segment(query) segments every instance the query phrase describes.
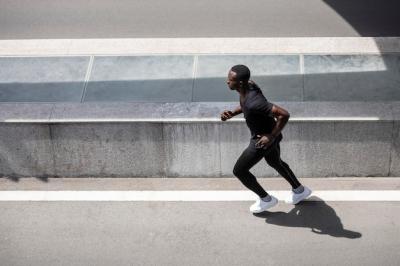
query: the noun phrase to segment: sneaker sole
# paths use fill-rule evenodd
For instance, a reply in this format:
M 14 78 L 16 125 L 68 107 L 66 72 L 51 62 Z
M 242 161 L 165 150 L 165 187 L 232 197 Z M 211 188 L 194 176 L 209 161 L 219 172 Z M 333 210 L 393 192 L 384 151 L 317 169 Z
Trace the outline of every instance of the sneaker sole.
M 304 197 L 293 203 L 292 204 L 296 205 L 297 204 L 311 195 L 312 191 L 310 189 L 309 191 Z
M 265 211 L 277 205 L 278 204 L 278 200 L 276 198 L 276 202 L 272 205 L 267 208 L 262 209 L 264 210 L 256 211 L 250 211 L 253 213 L 260 213 Z

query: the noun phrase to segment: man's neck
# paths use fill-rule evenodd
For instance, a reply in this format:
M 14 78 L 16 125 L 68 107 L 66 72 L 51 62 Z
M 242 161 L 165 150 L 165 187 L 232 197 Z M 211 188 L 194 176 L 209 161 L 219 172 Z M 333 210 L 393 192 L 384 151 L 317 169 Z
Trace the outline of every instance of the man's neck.
M 249 90 L 249 83 L 244 83 L 246 84 L 242 84 L 244 85 L 238 89 L 237 90 L 239 93 L 241 97 L 245 97 L 247 94 Z

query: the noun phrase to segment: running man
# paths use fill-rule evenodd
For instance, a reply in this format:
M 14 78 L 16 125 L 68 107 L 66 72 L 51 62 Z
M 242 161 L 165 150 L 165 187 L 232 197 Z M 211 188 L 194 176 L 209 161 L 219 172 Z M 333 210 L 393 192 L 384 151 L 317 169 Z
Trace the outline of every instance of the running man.
M 228 73 L 227 84 L 231 90 L 236 90 L 240 95 L 240 106 L 232 111 L 225 110 L 221 115 L 221 120 L 225 121 L 243 112 L 246 123 L 250 130 L 251 134 L 250 144 L 243 152 L 235 164 L 233 171 L 234 175 L 249 189 L 256 193 L 259 197 L 255 203 L 250 206 L 250 211 L 254 213 L 260 213 L 276 205 L 279 201 L 273 196 L 268 194 L 257 181 L 256 178 L 249 170 L 263 158 L 272 167 L 292 185 L 292 192 L 289 198 L 285 200 L 286 203 L 295 204 L 306 198 L 311 194 L 311 190 L 305 186 L 301 185 L 299 181 L 286 163 L 280 159 L 280 146 L 279 144 L 282 139 L 282 135 L 281 131 L 289 120 L 290 114 L 284 109 L 268 101 L 264 96 L 261 90 L 250 78 L 250 70 L 245 65 L 234 65 Z

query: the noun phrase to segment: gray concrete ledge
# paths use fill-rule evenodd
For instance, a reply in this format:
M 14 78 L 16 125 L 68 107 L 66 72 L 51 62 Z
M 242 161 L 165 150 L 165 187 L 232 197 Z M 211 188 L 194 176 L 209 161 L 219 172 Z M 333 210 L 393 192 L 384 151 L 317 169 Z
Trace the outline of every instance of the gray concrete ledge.
M 159 104 L 119 103 L 55 104 L 0 104 L 0 175 L 22 176 L 95 177 L 217 177 L 232 176 L 232 169 L 237 159 L 248 144 L 250 133 L 243 120 L 239 119 L 232 122 L 219 122 L 219 115 L 222 110 L 234 107 L 238 103 L 177 103 Z M 278 103 L 293 115 L 283 133 L 284 138 L 281 144 L 282 157 L 291 167 L 297 175 L 307 177 L 358 176 L 400 176 L 400 141 L 399 102 L 375 103 L 295 103 Z M 259 177 L 273 177 L 279 175 L 262 161 L 252 171 Z
M 202 102 L 180 103 L 147 103 L 125 102 L 89 102 L 85 103 L 0 103 L 0 123 L 81 123 L 104 122 L 155 122 L 160 123 L 183 122 L 221 122 L 219 116 L 223 110 L 232 109 L 238 106 L 238 102 Z M 395 102 L 377 102 L 373 103 L 357 102 L 272 102 L 290 111 L 292 121 L 400 121 L 400 101 Z M 242 114 L 227 122 L 243 122 Z

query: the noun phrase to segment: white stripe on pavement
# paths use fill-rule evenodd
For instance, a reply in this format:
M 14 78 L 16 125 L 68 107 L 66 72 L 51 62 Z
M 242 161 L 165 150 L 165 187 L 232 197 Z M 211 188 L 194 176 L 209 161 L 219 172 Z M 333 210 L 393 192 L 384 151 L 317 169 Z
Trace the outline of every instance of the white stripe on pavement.
M 241 190 L 231 191 L 201 191 L 182 190 L 178 191 L 0 191 L 0 201 L 248 201 L 255 200 L 257 197 L 253 192 Z M 308 200 L 315 201 L 400 201 L 400 190 L 318 190 L 313 192 L 311 196 Z M 284 199 L 289 195 L 290 191 L 267 191 L 280 200 Z
M 400 52 L 399 37 L 285 37 L 283 38 L 144 38 L 100 39 L 37 39 L 15 40 L 0 40 L 0 56 L 28 56 L 77 55 L 115 55 L 160 54 L 277 54 L 294 54 L 303 53 L 308 54 L 312 53 L 347 54 L 373 53 L 375 54 Z

